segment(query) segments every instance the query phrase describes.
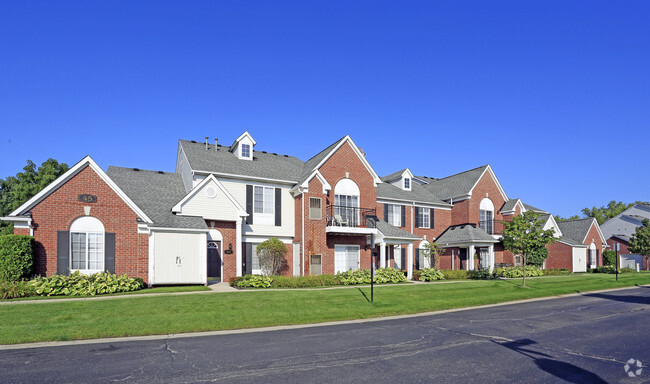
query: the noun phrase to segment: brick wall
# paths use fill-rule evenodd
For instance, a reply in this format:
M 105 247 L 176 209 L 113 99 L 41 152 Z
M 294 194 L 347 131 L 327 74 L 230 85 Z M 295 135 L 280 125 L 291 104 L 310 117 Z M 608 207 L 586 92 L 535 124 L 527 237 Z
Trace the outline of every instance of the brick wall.
M 49 276 L 57 273 L 57 230 L 63 230 L 68 231 L 72 222 L 76 219 L 85 215 L 84 206 L 91 207 L 90 216 L 95 217 L 103 223 L 106 232 L 116 233 L 115 248 L 115 272 L 119 275 L 125 273 L 132 277 L 141 277 L 148 283 L 148 234 L 137 234 L 137 214 L 88 166 L 31 209 L 33 221 L 35 226 L 34 235 L 37 243 L 36 270 L 37 274 Z M 89 194 L 97 196 L 97 203 L 85 203 L 78 201 L 78 194 Z M 15 232 L 23 234 L 24 230 Z M 27 229 L 25 234 L 30 234 Z
M 603 264 L 602 256 L 603 248 L 602 240 L 597 229 L 596 224 L 592 224 L 592 225 L 586 237 L 585 241 L 585 245 L 590 246 L 593 241 L 595 246 L 598 251 L 598 255 L 597 266 L 602 266 Z M 589 260 L 586 261 L 589 263 Z M 586 266 L 589 267 L 589 265 Z
M 555 242 L 548 245 L 549 254 L 546 260 L 545 267 L 548 269 L 554 269 L 565 268 L 573 271 L 573 260 L 572 247 L 566 244 L 558 242 Z

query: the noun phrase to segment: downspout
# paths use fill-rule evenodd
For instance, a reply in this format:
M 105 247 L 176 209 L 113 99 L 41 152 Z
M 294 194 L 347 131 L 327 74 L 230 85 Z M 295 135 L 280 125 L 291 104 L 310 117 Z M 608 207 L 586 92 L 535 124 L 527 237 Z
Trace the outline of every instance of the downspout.
M 305 221 L 305 215 L 304 217 L 305 209 L 305 202 L 304 189 L 301 188 L 302 210 L 301 223 L 302 221 L 302 234 L 301 249 L 302 247 L 301 256 L 301 276 L 305 276 Z

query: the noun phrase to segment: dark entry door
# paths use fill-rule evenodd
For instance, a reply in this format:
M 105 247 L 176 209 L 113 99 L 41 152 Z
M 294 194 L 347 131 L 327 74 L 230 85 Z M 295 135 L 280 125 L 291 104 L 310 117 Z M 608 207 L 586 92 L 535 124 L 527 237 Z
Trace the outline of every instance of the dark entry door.
M 459 265 L 459 269 L 463 270 L 466 269 L 467 257 L 467 249 L 465 248 L 460 248 L 459 251 L 459 261 L 460 259 Z
M 208 241 L 207 252 L 207 259 L 208 267 L 207 265 L 208 273 L 208 277 L 221 277 L 221 258 L 220 254 L 221 242 L 219 241 Z

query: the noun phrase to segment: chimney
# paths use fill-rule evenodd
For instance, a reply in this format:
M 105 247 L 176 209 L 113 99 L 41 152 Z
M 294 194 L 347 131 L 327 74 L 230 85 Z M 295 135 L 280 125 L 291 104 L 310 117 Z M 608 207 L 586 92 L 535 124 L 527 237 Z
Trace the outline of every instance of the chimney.
M 215 151 L 218 151 L 218 138 L 215 138 Z
M 207 151 L 208 147 L 208 143 L 209 137 L 206 136 L 205 139 L 205 148 Z

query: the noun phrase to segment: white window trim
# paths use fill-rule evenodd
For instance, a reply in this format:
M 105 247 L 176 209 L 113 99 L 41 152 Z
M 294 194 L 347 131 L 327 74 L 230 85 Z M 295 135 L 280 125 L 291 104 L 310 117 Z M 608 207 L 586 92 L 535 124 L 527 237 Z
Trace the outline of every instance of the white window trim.
M 101 273 L 105 271 L 105 232 L 93 231 L 71 231 L 69 234 L 69 268 L 70 272 L 78 271 L 83 274 L 87 274 L 90 275 L 96 273 Z M 88 268 L 82 269 L 78 269 L 72 268 L 73 255 L 72 238 L 73 234 L 84 234 L 86 239 L 85 250 L 85 256 L 86 266 L 88 267 L 90 263 L 89 256 L 89 234 L 96 234 L 101 235 L 101 240 L 102 245 L 100 249 L 100 262 L 103 268 L 97 269 L 92 269 Z
M 356 265 L 357 263 L 356 269 L 352 269 L 352 270 L 356 270 L 360 269 L 360 247 L 359 245 L 339 244 L 335 244 L 334 249 L 335 247 L 335 260 L 334 265 L 335 269 L 335 273 L 339 272 L 341 270 L 338 270 L 336 260 L 336 251 L 337 247 L 345 247 L 346 254 L 349 250 L 349 248 L 355 248 L 357 256 L 356 261 Z
M 420 228 L 431 228 L 431 219 L 430 208 L 418 207 L 415 208 L 420 211 L 418 216 L 420 219 L 420 223 L 416 223 L 417 227 Z M 426 216 L 428 219 L 426 223 L 424 221 L 424 212 L 426 212 Z
M 245 159 L 252 159 L 252 145 L 247 143 L 241 143 L 240 146 L 240 158 Z M 249 147 L 248 148 L 248 156 L 245 155 L 244 150 L 245 146 Z
M 397 227 L 401 227 L 401 222 L 402 212 L 403 206 L 394 204 L 388 204 L 388 223 L 392 225 Z
M 269 225 L 275 225 L 275 188 L 271 187 L 258 185 L 253 185 L 253 206 L 254 224 Z M 256 194 L 255 192 L 257 188 L 262 188 L 262 212 L 256 212 L 256 208 L 258 205 L 255 198 Z M 271 190 L 271 212 L 264 212 L 264 208 L 266 205 L 266 196 L 265 192 L 268 190 Z
M 402 181 L 402 186 L 403 190 L 410 191 L 411 191 L 412 185 L 412 179 L 409 177 L 404 177 Z M 407 184 L 408 182 L 408 186 Z
M 314 220 L 321 220 L 323 215 L 322 214 L 322 198 L 318 197 L 310 197 L 309 204 L 309 219 Z M 312 198 L 314 201 L 317 200 L 319 201 L 319 207 L 317 208 L 312 208 L 311 206 Z M 318 214 L 313 216 L 312 212 L 316 212 L 317 210 Z

